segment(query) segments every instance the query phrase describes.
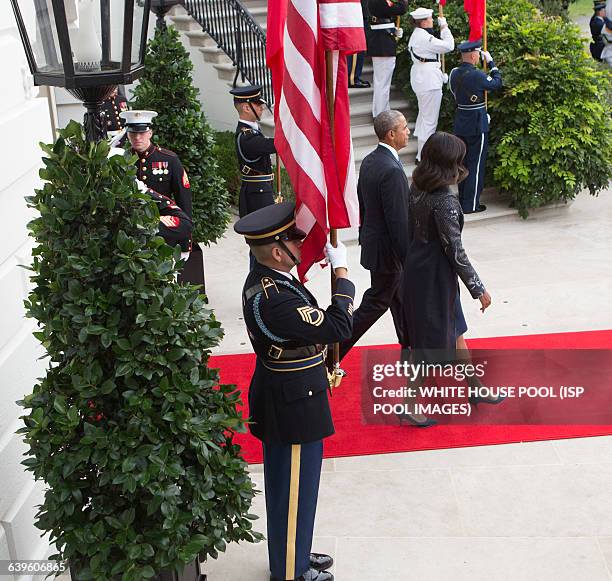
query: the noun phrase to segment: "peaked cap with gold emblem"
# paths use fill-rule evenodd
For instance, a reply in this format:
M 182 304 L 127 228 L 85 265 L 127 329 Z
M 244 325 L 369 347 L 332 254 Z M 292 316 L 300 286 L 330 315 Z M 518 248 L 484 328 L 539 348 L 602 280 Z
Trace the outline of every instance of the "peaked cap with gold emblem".
M 277 204 L 273 204 L 257 210 L 241 218 L 234 226 L 235 232 L 244 236 L 246 241 L 250 245 L 265 245 L 281 240 L 300 240 L 306 237 L 306 233 L 297 228 L 295 217 L 295 204 L 291 202 L 284 202 Z

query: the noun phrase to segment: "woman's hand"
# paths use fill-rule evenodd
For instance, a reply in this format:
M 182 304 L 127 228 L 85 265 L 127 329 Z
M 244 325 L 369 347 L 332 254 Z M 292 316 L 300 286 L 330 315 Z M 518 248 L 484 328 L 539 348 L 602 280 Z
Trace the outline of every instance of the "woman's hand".
M 480 310 L 484 313 L 487 308 L 491 305 L 492 300 L 490 295 L 486 289 L 482 295 L 480 295 L 479 300 L 481 304 L 481 308 Z

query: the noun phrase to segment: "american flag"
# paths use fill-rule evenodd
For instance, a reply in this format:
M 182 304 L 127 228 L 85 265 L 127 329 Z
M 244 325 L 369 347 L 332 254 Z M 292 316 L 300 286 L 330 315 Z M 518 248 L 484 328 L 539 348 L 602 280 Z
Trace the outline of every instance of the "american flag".
M 302 248 L 302 261 L 298 268 L 299 277 L 305 281 L 311 268 L 323 259 L 323 250 L 330 228 L 345 228 L 358 225 L 359 217 L 354 160 L 351 138 L 346 55 L 366 49 L 360 0 L 270 0 L 268 6 L 267 49 L 267 63 L 272 73 L 275 101 L 275 144 L 296 193 L 297 225 L 308 234 Z M 334 108 L 333 113 L 334 125 L 332 129 L 327 103 L 325 51 L 331 51 L 332 59 Z

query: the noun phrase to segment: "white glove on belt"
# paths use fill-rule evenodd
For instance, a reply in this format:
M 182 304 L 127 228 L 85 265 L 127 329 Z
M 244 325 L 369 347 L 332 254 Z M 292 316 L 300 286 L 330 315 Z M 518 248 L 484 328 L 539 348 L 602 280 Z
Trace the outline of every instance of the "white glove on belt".
M 148 189 L 148 188 L 144 182 L 138 179 L 135 179 L 137 185 L 140 192 L 143 193 L 147 193 Z

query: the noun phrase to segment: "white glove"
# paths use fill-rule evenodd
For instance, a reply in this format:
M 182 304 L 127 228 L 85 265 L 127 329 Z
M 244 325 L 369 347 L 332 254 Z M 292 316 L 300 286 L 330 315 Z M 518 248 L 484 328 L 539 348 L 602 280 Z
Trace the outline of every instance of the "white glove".
M 338 241 L 337 247 L 333 247 L 328 241 L 325 246 L 325 252 L 328 262 L 331 263 L 333 269 L 342 268 L 348 268 L 347 251 L 346 247 L 342 242 Z
M 109 143 L 111 147 L 112 148 L 113 148 L 117 147 L 123 138 L 126 134 L 126 129 L 124 128 L 115 135 L 109 139 Z
M 446 18 L 442 16 L 439 16 L 437 20 L 439 27 L 442 28 L 448 26 Z
M 491 118 L 490 114 L 487 113 L 487 116 L 488 124 L 492 123 L 491 122 Z
M 491 55 L 488 51 L 483 51 L 485 50 L 481 51 L 481 56 L 487 64 L 488 63 L 489 63 L 494 60 L 493 59 Z
M 125 151 L 124 149 L 111 146 L 111 147 L 108 154 L 107 153 L 107 158 L 109 159 L 115 156 L 123 156 L 125 155 Z
M 444 84 L 448 83 L 449 77 L 447 73 L 442 73 L 442 78 L 443 84 Z
M 398 39 L 401 39 L 403 36 L 403 29 L 401 28 L 396 28 L 395 30 L 395 34 Z
M 136 183 L 138 188 L 141 193 L 147 193 L 148 189 L 148 188 L 144 182 L 138 179 L 135 179 Z

